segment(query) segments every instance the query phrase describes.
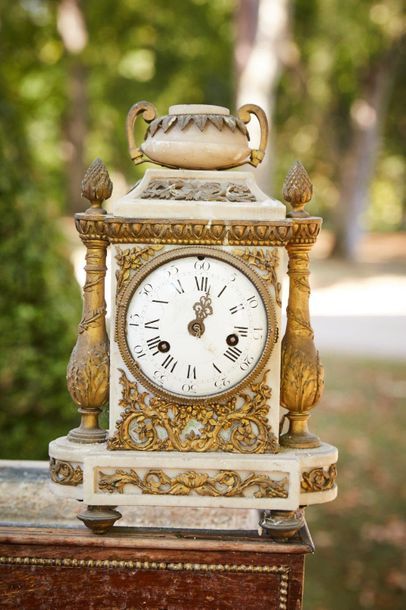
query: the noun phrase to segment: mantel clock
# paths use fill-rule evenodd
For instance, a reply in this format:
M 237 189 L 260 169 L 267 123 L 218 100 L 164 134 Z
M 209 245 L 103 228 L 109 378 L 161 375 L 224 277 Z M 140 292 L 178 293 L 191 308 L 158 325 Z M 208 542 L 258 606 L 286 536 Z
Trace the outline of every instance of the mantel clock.
M 96 533 L 105 533 L 120 516 L 116 505 L 256 508 L 262 511 L 260 526 L 273 536 L 290 537 L 303 524 L 303 507 L 335 498 L 337 449 L 323 442 L 308 429 L 309 412 L 320 399 L 323 386 L 323 371 L 315 345 L 309 315 L 309 253 L 320 231 L 321 219 L 309 215 L 305 208 L 312 195 L 312 184 L 303 166 L 296 161 L 285 179 L 283 195 L 293 208 L 286 216 L 285 205 L 260 191 L 250 171 L 226 171 L 248 163 L 256 168 L 264 156 L 268 133 L 267 117 L 257 105 L 244 105 L 234 117 L 225 107 L 189 105 L 172 106 L 167 116 L 159 117 L 153 104 L 140 101 L 129 110 L 127 127 L 130 155 L 135 164 L 147 161 L 158 167 L 146 170 L 142 180 L 106 213 L 101 204 L 111 196 L 112 185 L 106 168 L 98 158 L 89 168 L 82 183 L 82 194 L 90 201 L 90 208 L 75 216 L 77 230 L 86 248 L 86 257 L 83 314 L 67 373 L 68 389 L 81 414 L 80 426 L 49 444 L 52 487 L 59 495 L 83 500 L 87 507 L 78 517 Z M 284 252 L 288 258 L 289 289 L 286 330 L 282 339 L 281 316 Z M 111 315 L 109 335 L 106 330 L 105 283 L 107 248 L 111 253 Z M 247 126 L 254 115 L 262 130 L 258 149 L 250 149 Z M 141 115 L 148 125 L 143 145 L 136 146 L 133 125 Z M 99 427 L 99 413 L 108 402 L 110 423 L 107 431 Z M 283 432 L 284 416 L 289 428 Z

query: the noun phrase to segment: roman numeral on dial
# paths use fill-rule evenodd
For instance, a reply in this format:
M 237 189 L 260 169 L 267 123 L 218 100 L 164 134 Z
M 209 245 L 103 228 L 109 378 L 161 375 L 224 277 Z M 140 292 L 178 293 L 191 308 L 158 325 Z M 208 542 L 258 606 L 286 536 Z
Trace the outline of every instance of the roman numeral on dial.
M 148 347 L 152 352 L 153 355 L 155 355 L 159 353 L 158 344 L 159 344 L 161 340 L 159 336 L 155 336 L 155 337 L 148 339 L 147 342 Z
M 187 378 L 190 379 L 196 379 L 196 366 L 193 366 L 189 364 L 188 367 L 187 374 Z
M 173 372 L 177 365 L 178 361 L 175 360 L 174 357 L 168 354 L 162 363 L 162 366 L 165 368 L 170 370 L 170 372 Z
M 238 347 L 232 346 L 227 349 L 225 353 L 224 351 L 224 356 L 226 357 L 233 362 L 236 362 L 239 357 L 242 353 L 242 352 Z
M 239 311 L 244 310 L 245 307 L 243 303 L 239 303 L 239 304 L 230 308 L 231 315 L 232 314 L 234 314 L 238 312 Z
M 183 286 L 182 285 L 179 279 L 177 279 L 177 280 L 171 283 L 171 284 L 175 289 L 178 294 L 183 294 L 184 292 Z
M 207 276 L 199 277 L 195 276 L 195 280 L 197 288 L 197 290 L 204 292 L 208 292 L 209 285 L 208 284 L 208 278 Z
M 241 337 L 247 337 L 248 335 L 248 327 L 240 326 L 234 326 L 234 328 L 238 333 Z
M 227 286 L 226 284 L 220 291 L 217 296 L 218 299 L 223 293 L 226 290 Z
M 157 324 L 160 320 L 161 319 L 156 319 L 145 323 L 144 326 L 147 329 L 159 329 L 159 327 Z

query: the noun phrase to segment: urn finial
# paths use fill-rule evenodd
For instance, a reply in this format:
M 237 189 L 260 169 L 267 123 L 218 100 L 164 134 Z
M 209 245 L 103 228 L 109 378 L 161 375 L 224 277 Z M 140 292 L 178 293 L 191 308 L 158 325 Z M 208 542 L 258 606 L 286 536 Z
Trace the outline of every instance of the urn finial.
M 286 176 L 283 186 L 282 193 L 285 200 L 290 203 L 293 209 L 287 214 L 288 217 L 293 218 L 302 218 L 310 216 L 310 215 L 303 207 L 311 200 L 313 192 L 313 186 L 309 176 L 306 170 L 300 161 L 296 161 L 292 166 Z
M 106 212 L 102 207 L 102 203 L 110 197 L 112 193 L 113 185 L 106 167 L 100 158 L 96 158 L 87 169 L 81 184 L 81 196 L 89 200 L 91 207 L 86 210 L 86 213 L 94 213 L 105 214 Z

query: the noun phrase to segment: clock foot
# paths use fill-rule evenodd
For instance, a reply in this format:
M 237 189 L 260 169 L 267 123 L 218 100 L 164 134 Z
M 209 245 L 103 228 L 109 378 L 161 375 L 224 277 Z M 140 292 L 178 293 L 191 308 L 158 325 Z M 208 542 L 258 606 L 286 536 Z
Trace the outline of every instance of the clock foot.
M 295 511 L 265 510 L 263 513 L 259 523 L 259 531 L 260 535 L 268 535 L 273 538 L 279 540 L 288 539 L 294 536 L 304 524 L 304 509 L 299 508 Z
M 79 513 L 76 517 L 80 520 L 95 534 L 106 534 L 113 526 L 116 521 L 122 517 L 121 513 L 114 509 L 114 507 L 89 505 L 85 511 Z

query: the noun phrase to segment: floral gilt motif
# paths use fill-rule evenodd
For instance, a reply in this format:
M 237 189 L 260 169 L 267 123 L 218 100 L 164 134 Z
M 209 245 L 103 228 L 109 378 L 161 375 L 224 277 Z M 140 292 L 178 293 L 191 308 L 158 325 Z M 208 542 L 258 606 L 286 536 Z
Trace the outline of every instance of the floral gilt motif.
M 117 288 L 117 294 L 120 294 L 126 285 L 131 275 L 131 271 L 139 270 L 147 260 L 155 255 L 157 251 L 161 250 L 164 247 L 161 245 L 154 245 L 143 248 L 137 247 L 126 249 L 121 249 L 118 245 L 116 248 L 116 258 L 119 268 L 116 272 Z
M 336 483 L 337 471 L 336 464 L 331 464 L 326 470 L 321 467 L 315 468 L 306 472 L 302 472 L 301 479 L 301 491 L 306 493 L 321 492 L 329 490 L 335 487 Z
M 196 495 L 214 497 L 244 497 L 248 491 L 256 498 L 286 498 L 288 494 L 288 476 L 278 481 L 271 479 L 267 474 L 251 473 L 246 479 L 236 472 L 231 470 L 219 470 L 214 476 L 204 472 L 184 471 L 172 477 L 161 469 L 151 469 L 143 475 L 137 473 L 136 469 L 119 469 L 110 475 L 99 471 L 98 491 L 123 494 L 126 486 L 131 485 L 138 487 L 143 494 L 185 496 Z
M 238 249 L 234 250 L 234 254 L 244 260 L 251 265 L 255 266 L 264 273 L 263 277 L 265 281 L 274 287 L 275 295 L 275 299 L 279 307 L 282 307 L 281 294 L 282 287 L 277 277 L 277 270 L 279 263 L 279 254 L 277 249 L 267 250 L 260 248 L 247 248 L 242 250 Z
M 54 458 L 50 458 L 50 475 L 53 482 L 61 485 L 76 486 L 83 483 L 83 471 L 80 465 L 75 465 L 67 461 L 58 460 Z
M 121 371 L 120 383 L 122 387 L 122 396 L 120 402 L 122 413 L 116 424 L 116 433 L 108 440 L 108 449 L 113 450 L 126 449 L 144 451 L 194 451 L 198 452 L 215 451 L 246 453 L 275 453 L 278 448 L 278 442 L 267 419 L 271 389 L 265 382 L 265 373 L 261 381 L 250 385 L 252 395 L 241 393 L 225 402 L 190 405 L 177 404 L 158 397 L 152 397 L 146 392 L 140 392 L 137 383 L 129 380 L 125 373 Z
M 180 200 L 195 201 L 247 202 L 251 202 L 256 201 L 256 198 L 249 188 L 242 184 L 232 183 L 208 182 L 193 179 L 185 180 L 179 178 L 175 178 L 165 180 L 161 179 L 152 180 L 147 187 L 141 194 L 142 199 Z

